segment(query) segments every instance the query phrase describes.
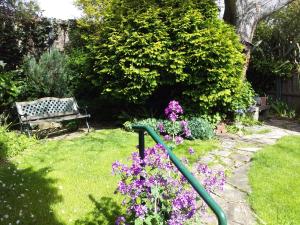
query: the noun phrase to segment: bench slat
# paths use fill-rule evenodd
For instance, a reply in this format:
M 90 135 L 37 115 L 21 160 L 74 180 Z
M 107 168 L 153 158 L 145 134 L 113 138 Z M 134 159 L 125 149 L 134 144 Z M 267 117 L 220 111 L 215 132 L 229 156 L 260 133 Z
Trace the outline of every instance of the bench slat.
M 71 115 L 60 117 L 45 119 L 32 121 L 28 121 L 30 125 L 37 125 L 42 122 L 58 122 L 70 120 L 76 119 L 89 118 L 90 116 L 89 114 L 85 115 L 80 114 L 76 115 Z

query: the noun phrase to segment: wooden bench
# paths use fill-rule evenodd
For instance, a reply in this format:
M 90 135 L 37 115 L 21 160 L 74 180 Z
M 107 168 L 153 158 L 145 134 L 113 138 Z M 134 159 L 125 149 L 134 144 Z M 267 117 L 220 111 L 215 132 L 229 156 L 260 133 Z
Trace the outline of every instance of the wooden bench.
M 85 119 L 86 125 L 88 129 L 88 133 L 90 128 L 88 122 L 88 118 L 90 118 L 89 113 L 88 115 L 85 107 L 83 115 L 79 110 L 79 106 L 74 98 L 62 98 L 46 97 L 34 101 L 22 102 L 17 102 L 15 103 L 17 110 L 20 123 L 21 127 L 21 132 L 25 132 L 30 136 L 32 132 L 32 127 L 46 122 L 50 123 L 53 122 L 58 122 L 72 120 L 81 119 Z

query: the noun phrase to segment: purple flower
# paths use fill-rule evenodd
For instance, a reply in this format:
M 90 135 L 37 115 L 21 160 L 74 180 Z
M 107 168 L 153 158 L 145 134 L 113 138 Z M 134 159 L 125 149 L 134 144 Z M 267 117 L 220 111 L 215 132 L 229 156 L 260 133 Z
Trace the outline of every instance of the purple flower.
M 182 144 L 184 140 L 183 139 L 182 137 L 178 136 L 176 136 L 175 139 L 175 144 L 177 145 Z
M 189 154 L 191 154 L 191 155 L 195 153 L 194 149 L 191 147 L 189 149 Z
M 190 137 L 191 135 L 191 131 L 188 126 L 188 122 L 184 120 L 180 122 L 181 128 L 182 126 L 183 134 L 185 137 Z
M 120 216 L 116 219 L 115 224 L 116 225 L 120 225 L 125 224 L 126 221 L 124 217 L 122 216 Z
M 174 122 L 178 119 L 179 115 L 183 114 L 183 110 L 182 108 L 177 101 L 173 100 L 169 102 L 168 107 L 165 109 L 164 113 L 165 112 L 166 117 L 172 121 L 173 122 Z
M 158 123 L 157 127 L 160 133 L 166 132 L 165 131 L 163 123 Z
M 119 225 L 124 225 L 125 223 L 134 224 L 137 218 L 143 219 L 151 215 L 155 212 L 167 225 L 180 225 L 185 224 L 189 219 L 194 219 L 195 215 L 206 209 L 197 197 L 197 193 L 192 188 L 185 177 L 180 174 L 178 170 L 170 160 L 167 150 L 161 145 L 158 144 L 153 147 L 145 149 L 145 156 L 144 161 L 140 159 L 138 152 L 134 152 L 129 159 L 131 162 L 124 164 L 117 161 L 113 163 L 112 167 L 114 174 L 120 176 L 121 180 L 119 181 L 116 193 L 120 194 L 124 197 L 122 204 L 127 208 L 128 220 L 123 217 L 119 217 L 114 224 Z M 210 193 L 217 188 L 223 188 L 225 181 L 225 176 L 223 171 L 214 171 L 208 168 L 208 166 L 203 164 L 197 164 L 197 169 L 191 169 L 195 172 L 195 176 L 199 178 L 203 183 L 204 188 Z M 181 161 L 188 167 L 190 166 L 188 160 Z M 175 137 L 178 139 L 182 137 Z
M 135 205 L 133 208 L 137 217 L 144 217 L 147 212 L 147 207 L 144 205 L 137 204 L 139 205 Z
M 173 139 L 172 138 L 170 135 L 165 135 L 164 138 L 165 141 L 169 141 Z

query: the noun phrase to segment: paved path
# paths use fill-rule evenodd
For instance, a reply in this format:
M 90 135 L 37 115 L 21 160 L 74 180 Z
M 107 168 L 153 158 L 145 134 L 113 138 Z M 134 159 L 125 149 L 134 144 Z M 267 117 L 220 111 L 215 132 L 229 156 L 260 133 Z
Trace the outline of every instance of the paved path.
M 218 150 L 211 152 L 200 160 L 203 163 L 209 164 L 218 169 L 224 169 L 229 175 L 223 191 L 213 194 L 214 199 L 219 203 L 224 210 L 227 216 L 229 225 L 253 225 L 260 221 L 263 225 L 264 223 L 251 209 L 247 201 L 247 197 L 251 191 L 248 180 L 248 173 L 253 155 L 263 147 L 263 146 L 273 144 L 282 137 L 288 135 L 300 135 L 300 125 L 295 123 L 278 120 L 272 120 L 269 125 L 257 126 L 252 128 L 258 133 L 259 133 L 259 130 L 264 130 L 268 129 L 270 132 L 262 134 L 253 134 L 245 136 L 231 135 L 228 134 L 219 136 L 221 143 L 221 150 Z M 218 224 L 214 216 L 207 216 L 205 219 L 204 224 Z M 278 127 L 284 127 L 285 129 Z

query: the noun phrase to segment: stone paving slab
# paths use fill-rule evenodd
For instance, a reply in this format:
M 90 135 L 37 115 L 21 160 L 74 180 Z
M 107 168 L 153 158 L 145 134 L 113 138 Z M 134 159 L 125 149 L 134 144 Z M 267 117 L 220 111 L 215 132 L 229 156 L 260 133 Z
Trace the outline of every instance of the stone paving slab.
M 256 131 L 267 129 L 272 132 L 261 134 L 255 134 L 242 136 L 227 134 L 220 135 L 219 139 L 221 143 L 221 149 L 218 151 L 213 151 L 206 156 L 199 160 L 202 162 L 208 162 L 211 164 L 215 164 L 213 168 L 223 169 L 226 171 L 230 171 L 229 175 L 223 191 L 219 191 L 216 193 L 212 194 L 213 198 L 217 201 L 226 213 L 228 220 L 228 225 L 253 225 L 257 224 L 256 219 L 257 217 L 251 209 L 247 200 L 249 193 L 251 193 L 251 189 L 248 178 L 248 174 L 251 164 L 251 160 L 255 153 L 266 145 L 275 144 L 278 139 L 288 135 L 300 135 L 300 125 L 288 121 L 287 126 L 283 120 L 276 120 L 266 125 L 251 127 Z M 217 220 L 214 215 L 206 215 L 203 219 L 202 223 L 206 225 L 217 224 Z M 239 147 L 237 146 L 242 143 L 248 146 L 245 147 Z M 282 128 L 284 127 L 292 129 L 290 130 Z

